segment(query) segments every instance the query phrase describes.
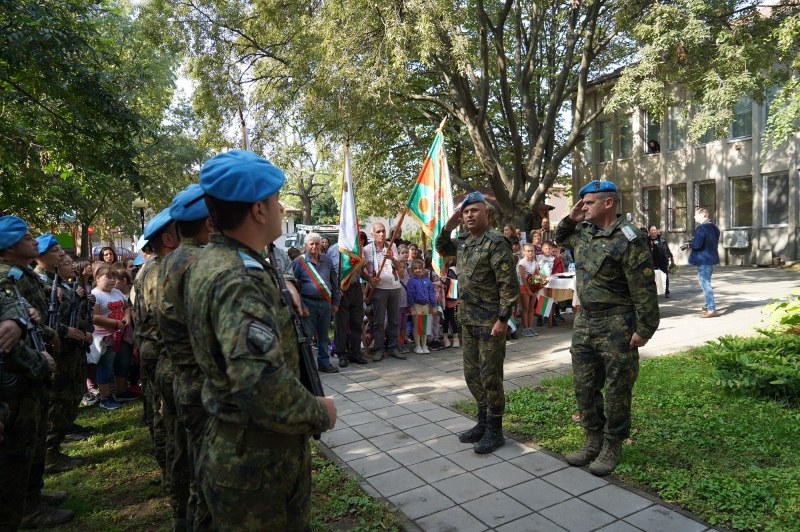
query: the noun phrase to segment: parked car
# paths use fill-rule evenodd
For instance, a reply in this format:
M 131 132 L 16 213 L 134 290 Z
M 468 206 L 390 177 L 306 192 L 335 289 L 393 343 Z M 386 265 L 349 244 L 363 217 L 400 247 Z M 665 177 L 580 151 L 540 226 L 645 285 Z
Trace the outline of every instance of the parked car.
M 114 249 L 115 249 L 118 259 L 128 258 L 132 258 L 136 257 L 137 253 L 125 248 L 117 245 Z M 105 246 L 101 246 L 100 245 L 92 247 L 92 255 L 95 260 L 100 260 L 100 250 Z

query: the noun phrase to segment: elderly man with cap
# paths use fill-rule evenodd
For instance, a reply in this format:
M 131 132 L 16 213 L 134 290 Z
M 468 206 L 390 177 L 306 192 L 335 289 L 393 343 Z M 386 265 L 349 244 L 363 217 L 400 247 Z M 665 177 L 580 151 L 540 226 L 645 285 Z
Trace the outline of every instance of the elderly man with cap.
M 577 451 L 566 456 L 568 463 L 578 466 L 589 464 L 589 472 L 599 476 L 608 475 L 620 461 L 622 443 L 630 434 L 632 390 L 638 373 L 638 348 L 644 346 L 660 324 L 652 257 L 644 234 L 630 222 L 616 214 L 619 198 L 616 187 L 612 182 L 594 180 L 579 190 L 580 199 L 558 226 L 555 240 L 574 249 L 577 287 L 582 306 L 575 319 L 571 350 L 575 393 L 586 437 L 585 445 Z
M 61 453 L 61 446 L 74 421 L 72 417 L 75 384 L 75 380 L 81 380 L 82 359 L 85 355 L 85 342 L 91 337 L 76 328 L 68 327 L 71 304 L 70 294 L 62 285 L 60 278 L 57 282 L 57 301 L 55 307 L 57 326 L 56 330 L 61 342 L 61 349 L 57 359 L 59 372 L 54 376 L 50 392 L 45 472 L 49 474 L 70 470 L 82 464 L 84 460 L 78 456 L 69 456 Z M 51 234 L 45 234 L 37 237 L 39 255 L 36 259 L 37 266 L 34 270 L 48 289 L 52 289 L 59 265 L 65 254 L 55 237 Z M 81 297 L 85 296 L 85 292 L 79 288 Z
M 204 164 L 200 172 L 200 182 L 215 230 L 208 245 L 191 266 L 185 294 L 187 322 L 194 354 L 206 377 L 201 398 L 209 417 L 197 466 L 197 475 L 216 530 L 308 530 L 310 521 L 311 462 L 308 436 L 334 427 L 337 412 L 331 398 L 315 397 L 300 382 L 298 342 L 289 308 L 283 304 L 273 268 L 261 255 L 261 250 L 281 235 L 281 209 L 278 193 L 286 178 L 281 170 L 252 152 L 235 150 L 215 156 Z
M 157 300 L 157 287 L 160 281 L 158 274 L 160 264 L 169 253 L 178 247 L 179 240 L 175 227 L 175 223 L 169 213 L 169 209 L 164 209 L 155 216 L 145 225 L 143 236 L 155 253 L 154 257 L 146 262 L 136 277 L 130 298 L 133 304 L 134 339 L 140 353 L 141 375 L 146 403 L 147 422 L 151 435 L 151 452 L 160 466 L 165 489 L 170 487 L 168 465 L 172 457 L 170 436 L 174 433 L 171 416 L 172 412 L 169 408 L 173 403 L 172 381 L 174 380 L 170 365 L 166 358 L 164 344 L 159 332 L 155 311 Z M 162 394 L 168 395 L 165 400 Z
M 505 404 L 503 381 L 503 365 L 505 356 L 507 323 L 519 298 L 519 289 L 511 247 L 505 237 L 489 227 L 486 201 L 480 192 L 470 192 L 447 222 L 435 243 L 437 252 L 443 256 L 456 256 L 459 270 L 459 291 L 461 298 L 458 310 L 458 320 L 462 330 L 463 365 L 466 383 L 478 405 L 478 424 L 474 427 L 458 436 L 462 443 L 474 443 L 474 452 L 482 454 L 491 452 L 504 444 L 502 426 Z M 450 234 L 458 225 L 461 221 L 466 229 L 454 242 Z
M 186 296 L 188 271 L 208 242 L 212 226 L 204 199 L 204 193 L 199 184 L 192 184 L 175 196 L 169 208 L 169 214 L 175 222 L 180 241 L 178 248 L 164 258 L 159 267 L 158 277 L 161 281 L 157 290 L 156 316 L 161 338 L 164 344 L 166 355 L 175 370 L 174 394 L 175 418 L 174 458 L 171 464 L 172 487 L 177 488 L 174 496 L 177 500 L 173 501 L 174 529 L 207 530 L 211 528 L 210 515 L 200 493 L 194 472 L 195 457 L 199 454 L 203 431 L 208 417 L 202 405 L 201 396 L 204 377 L 192 350 L 186 319 Z
M 42 380 L 36 379 L 31 385 L 25 401 L 21 401 L 14 407 L 19 409 L 15 424 L 16 436 L 11 451 L 3 456 L 4 460 L 19 461 L 20 467 L 29 471 L 20 483 L 12 484 L 14 490 L 24 493 L 24 504 L 15 505 L 9 501 L 17 497 L 2 500 L 0 515 L 0 525 L 19 520 L 20 512 L 24 515 L 20 527 L 46 527 L 64 523 L 72 519 L 75 513 L 71 510 L 53 508 L 49 503 L 61 502 L 66 496 L 65 492 L 43 494 L 49 393 Z M 47 294 L 40 278 L 28 265 L 31 261 L 39 256 L 39 244 L 31 235 L 24 221 L 14 216 L 0 217 L 0 285 L 6 294 L 16 296 L 15 288 L 39 317 L 41 329 L 45 340 L 51 342 L 55 351 L 59 346 L 55 331 L 40 322 L 46 318 L 48 306 Z M 11 477 L 3 477 L 3 484 L 11 483 Z M 18 445 L 24 440 L 28 447 L 21 449 Z M 10 446 L 12 435 L 7 431 Z M 53 372 L 56 365 L 52 362 Z

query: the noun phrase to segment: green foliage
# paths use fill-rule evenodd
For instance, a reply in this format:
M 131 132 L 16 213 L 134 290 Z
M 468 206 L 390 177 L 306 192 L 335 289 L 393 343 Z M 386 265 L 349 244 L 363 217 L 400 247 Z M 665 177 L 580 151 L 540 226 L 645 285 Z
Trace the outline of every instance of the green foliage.
M 794 406 L 747 396 L 724 393 L 707 378 L 713 367 L 706 355 L 709 347 L 685 353 L 642 361 L 634 393 L 631 436 L 624 446 L 622 460 L 614 475 L 624 482 L 656 493 L 665 500 L 693 512 L 715 527 L 749 530 L 800 530 L 800 456 L 797 452 L 797 443 L 800 439 L 800 415 Z M 576 409 L 571 375 L 546 380 L 534 389 L 520 389 L 507 393 L 506 429 L 558 453 L 567 454 L 582 443 L 582 429 L 569 419 Z
M 761 312 L 768 315 L 765 327 L 759 331 L 765 334 L 770 335 L 783 333 L 794 334 L 800 334 L 800 289 L 794 289 L 789 296 L 776 298 L 776 302 L 767 305 Z
M 708 344 L 699 350 L 717 369 L 713 380 L 716 385 L 731 391 L 784 400 L 796 403 L 800 400 L 800 335 L 788 334 L 769 337 L 754 337 L 746 338 L 731 336 L 724 336 Z
M 149 453 L 150 437 L 147 428 L 141 424 L 142 407 L 140 402 L 127 403 L 118 410 L 109 412 L 98 408 L 83 408 L 78 420 L 80 424 L 94 426 L 94 435 L 87 440 L 63 445 L 65 454 L 83 456 L 89 464 L 68 472 L 45 476 L 45 490 L 59 489 L 67 491 L 68 497 L 63 506 L 75 510 L 76 518 L 58 530 L 99 530 L 115 532 L 130 530 L 172 531 L 172 511 L 168 499 L 159 486 L 159 468 Z M 312 529 L 320 531 L 343 530 L 399 530 L 400 519 L 385 502 L 376 500 L 366 495 L 348 474 L 321 455 L 316 444 L 312 442 Z

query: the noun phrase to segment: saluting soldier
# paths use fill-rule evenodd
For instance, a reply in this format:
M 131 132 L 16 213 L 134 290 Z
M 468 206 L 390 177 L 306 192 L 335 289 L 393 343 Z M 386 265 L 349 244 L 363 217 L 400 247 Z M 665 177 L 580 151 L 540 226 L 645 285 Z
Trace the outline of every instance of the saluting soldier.
M 160 281 L 155 311 L 160 333 L 168 358 L 175 370 L 174 399 L 176 411 L 175 436 L 175 451 L 171 475 L 172 483 L 180 483 L 188 489 L 180 494 L 188 499 L 178 506 L 186 508 L 185 518 L 177 517 L 180 526 L 180 519 L 185 519 L 184 529 L 193 530 L 211 530 L 211 518 L 196 481 L 194 465 L 199 452 L 203 433 L 208 416 L 202 405 L 201 394 L 204 377 L 192 350 L 185 312 L 188 271 L 208 242 L 211 224 L 202 189 L 198 184 L 192 184 L 175 196 L 169 208 L 170 215 L 175 221 L 180 243 L 177 249 L 164 258 L 159 268 L 158 275 Z
M 11 486 L 15 490 L 24 494 L 23 501 L 20 505 L 17 494 L 7 500 L 3 498 L 0 505 L 7 514 L 9 521 L 16 520 L 22 515 L 20 526 L 28 528 L 55 526 L 71 520 L 75 514 L 72 510 L 55 508 L 48 504 L 63 501 L 66 496 L 65 492 L 43 494 L 48 403 L 49 396 L 46 382 L 55 370 L 55 363 L 51 357 L 48 361 L 51 367 L 46 376 L 36 371 L 30 374 L 28 393 L 18 401 L 10 401 L 12 429 L 6 428 L 8 440 L 6 445 L 12 445 L 12 449 L 2 451 L 5 460 L 9 460 L 5 467 L 14 467 L 14 460 L 19 460 L 20 467 L 28 473 L 20 478 L 15 470 L 14 475 L 21 482 L 13 482 L 10 476 L 0 476 L 2 486 Z M 29 307 L 34 309 L 39 321 L 46 319 L 48 306 L 46 293 L 39 277 L 29 266 L 30 261 L 39 255 L 38 243 L 31 235 L 25 222 L 16 216 L 2 216 L 0 220 L 0 285 L 4 293 L 15 296 L 11 279 Z M 58 341 L 54 331 L 41 322 L 39 326 L 45 339 L 58 347 Z M 17 431 L 12 443 L 12 434 L 9 430 Z M 27 445 L 24 449 L 17 445 Z M 18 500 L 15 504 L 9 500 Z
M 286 178 L 281 170 L 252 152 L 235 150 L 212 157 L 201 169 L 200 182 L 215 230 L 208 244 L 190 268 L 186 294 L 187 323 L 195 356 L 206 377 L 201 397 L 209 418 L 197 466 L 198 480 L 212 515 L 215 530 L 308 530 L 310 518 L 311 465 L 308 435 L 333 428 L 337 414 L 332 399 L 315 397 L 299 382 L 299 351 L 289 309 L 282 304 L 273 268 L 259 252 L 281 235 L 281 209 L 278 193 Z
M 436 249 L 441 256 L 456 256 L 460 271 L 459 282 L 460 303 L 458 309 L 458 321 L 462 329 L 464 372 L 467 385 L 478 405 L 478 424 L 474 427 L 458 436 L 462 443 L 474 443 L 475 452 L 481 454 L 489 453 L 503 445 L 502 421 L 505 407 L 503 380 L 503 364 L 505 359 L 507 322 L 519 299 L 519 288 L 514 267 L 513 254 L 510 246 L 503 235 L 489 228 L 487 206 L 484 196 L 478 191 L 469 194 L 447 222 L 436 242 Z M 468 231 L 453 241 L 450 235 L 461 220 Z
M 620 461 L 622 441 L 630 435 L 632 390 L 638 374 L 639 356 L 638 351 L 654 334 L 660 322 L 652 257 L 644 234 L 630 222 L 616 214 L 619 198 L 616 187 L 612 182 L 594 180 L 579 190 L 580 199 L 557 227 L 556 241 L 574 249 L 577 289 L 582 307 L 575 318 L 571 350 L 575 393 L 587 441 L 579 450 L 565 457 L 571 465 L 582 466 L 588 464 L 591 473 L 600 476 L 608 475 Z

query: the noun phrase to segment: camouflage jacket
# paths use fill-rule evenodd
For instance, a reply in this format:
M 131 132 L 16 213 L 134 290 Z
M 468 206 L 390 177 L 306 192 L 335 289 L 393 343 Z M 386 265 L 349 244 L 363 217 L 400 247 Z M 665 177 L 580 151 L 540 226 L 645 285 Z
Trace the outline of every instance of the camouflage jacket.
M 46 325 L 48 310 L 48 294 L 45 287 L 40 278 L 31 268 L 20 268 L 23 273 L 22 277 L 15 283 L 20 293 L 32 308 L 38 312 L 41 319 L 39 326 L 43 337 L 47 342 L 55 336 L 55 331 Z M 4 260 L 0 259 L 0 285 L 5 292 L 12 295 L 14 294 L 8 275 L 10 270 L 14 265 Z
M 164 351 L 163 342 L 160 336 L 155 310 L 157 302 L 157 287 L 159 283 L 159 267 L 164 257 L 156 256 L 147 261 L 137 275 L 130 298 L 133 304 L 134 336 L 135 343 L 139 350 L 141 358 L 153 360 L 159 358 Z
M 185 301 L 187 270 L 197 258 L 201 250 L 197 240 L 188 238 L 182 238 L 180 246 L 163 259 L 159 267 L 158 276 L 161 281 L 157 288 L 156 317 L 161 338 L 163 340 L 167 358 L 174 364 L 178 366 L 198 366 L 191 347 L 185 312 Z
M 511 247 L 502 235 L 491 229 L 487 229 L 483 234 L 473 238 L 470 233 L 458 236 L 455 240 L 451 239 L 449 232 L 442 231 L 435 243 L 437 252 L 443 256 L 457 256 L 459 275 L 459 295 L 458 320 L 460 324 L 471 325 L 492 326 L 499 317 L 510 318 L 517 303 L 520 294 Z
M 631 307 L 636 316 L 636 331 L 642 338 L 651 338 L 659 326 L 659 311 L 652 258 L 645 236 L 631 223 L 620 217 L 603 231 L 594 225 L 579 225 L 567 216 L 559 224 L 556 234 L 557 242 L 574 249 L 577 291 L 583 308 L 590 312 L 601 312 L 622 307 Z
M 30 341 L 27 330 L 23 330 L 21 338 L 11 349 L 8 353 L 0 354 L 3 358 L 2 371 L 24 376 L 28 381 L 39 382 L 44 381 L 50 374 L 46 359 L 39 353 L 30 347 Z M 23 314 L 23 310 L 15 294 L 9 294 L 4 291 L 0 291 L 0 321 L 28 319 L 27 312 Z
M 202 252 L 189 270 L 186 293 L 186 319 L 195 356 L 206 377 L 202 393 L 203 404 L 209 414 L 224 421 L 284 434 L 308 434 L 325 430 L 329 422 L 326 408 L 299 382 L 299 354 L 296 336 L 288 308 L 283 305 L 274 277 L 275 271 L 258 253 L 236 240 L 212 233 L 210 243 Z

